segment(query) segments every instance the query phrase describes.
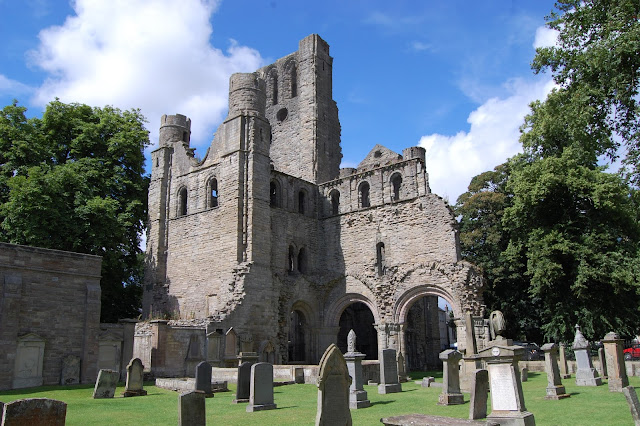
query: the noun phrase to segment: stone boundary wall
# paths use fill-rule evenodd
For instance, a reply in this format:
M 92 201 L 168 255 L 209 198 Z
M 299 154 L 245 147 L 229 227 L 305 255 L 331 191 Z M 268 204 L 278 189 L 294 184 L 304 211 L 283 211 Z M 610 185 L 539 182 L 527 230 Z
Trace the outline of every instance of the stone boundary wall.
M 80 383 L 91 383 L 96 380 L 98 356 L 98 339 L 100 320 L 100 299 L 101 257 L 55 250 L 0 243 L 0 283 L 2 294 L 0 303 L 0 390 L 60 383 L 63 358 L 69 355 L 80 357 Z

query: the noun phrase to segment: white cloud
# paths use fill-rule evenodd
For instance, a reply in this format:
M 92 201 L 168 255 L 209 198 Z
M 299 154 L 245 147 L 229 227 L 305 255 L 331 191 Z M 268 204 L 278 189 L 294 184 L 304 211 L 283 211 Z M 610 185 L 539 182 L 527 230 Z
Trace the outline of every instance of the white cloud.
M 32 92 L 33 88 L 18 81 L 10 79 L 0 73 L 0 95 L 8 95 L 17 97 L 18 95 Z
M 180 113 L 192 118 L 192 144 L 199 148 L 197 152 L 203 155 L 210 142 L 214 126 L 222 120 L 227 107 L 229 76 L 235 72 L 250 72 L 260 67 L 263 60 L 258 52 L 230 40 L 228 49 L 224 52 L 209 43 L 213 30 L 210 21 L 218 2 L 210 0 L 161 0 L 132 2 L 128 0 L 77 0 L 72 4 L 77 15 L 68 17 L 63 25 L 41 30 L 39 49 L 31 52 L 30 60 L 51 75 L 37 91 L 33 100 L 36 105 L 44 105 L 57 97 L 66 102 L 79 102 L 96 106 L 113 105 L 123 109 L 140 108 L 149 121 L 152 143 L 157 143 L 157 133 L 161 115 Z
M 556 45 L 559 32 L 556 30 L 550 29 L 546 27 L 542 26 L 537 28 L 533 45 L 534 48 L 546 47 L 550 47 Z
M 426 149 L 426 165 L 432 191 L 437 194 L 449 199 L 450 203 L 454 204 L 458 196 L 466 191 L 471 178 L 502 163 L 508 158 L 521 151 L 519 140 L 519 128 L 523 122 L 523 118 L 529 111 L 528 104 L 537 99 L 544 99 L 554 85 L 551 80 L 532 82 L 526 82 L 521 79 L 514 79 L 505 84 L 509 96 L 502 98 L 491 98 L 471 113 L 466 121 L 470 124 L 469 132 L 461 131 L 452 136 L 437 134 L 423 136 L 418 144 Z

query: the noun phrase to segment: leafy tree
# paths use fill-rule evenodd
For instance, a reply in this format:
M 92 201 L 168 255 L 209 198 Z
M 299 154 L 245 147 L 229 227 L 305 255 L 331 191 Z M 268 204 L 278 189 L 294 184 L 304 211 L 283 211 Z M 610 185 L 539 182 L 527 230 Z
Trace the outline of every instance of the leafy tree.
M 17 105 L 17 101 L 0 111 L 0 203 L 1 241 L 98 255 L 102 256 L 102 302 L 101 321 L 111 322 L 124 317 L 137 316 L 141 293 L 142 259 L 139 244 L 146 217 L 148 178 L 144 176 L 144 147 L 149 144 L 148 134 L 143 125 L 145 120 L 138 110 L 122 111 L 113 107 L 95 108 L 79 104 L 65 104 L 57 100 L 49 104 L 41 118 L 25 118 L 26 108 Z

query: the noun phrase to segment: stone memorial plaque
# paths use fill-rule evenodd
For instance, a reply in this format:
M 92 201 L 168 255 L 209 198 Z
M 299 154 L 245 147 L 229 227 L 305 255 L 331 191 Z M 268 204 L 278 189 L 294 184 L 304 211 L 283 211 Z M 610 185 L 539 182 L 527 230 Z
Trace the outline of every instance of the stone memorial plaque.
M 490 386 L 491 392 L 492 410 L 505 411 L 517 411 L 518 407 L 515 392 L 516 394 L 516 387 L 513 378 L 510 365 L 497 364 L 495 365 L 489 365 Z

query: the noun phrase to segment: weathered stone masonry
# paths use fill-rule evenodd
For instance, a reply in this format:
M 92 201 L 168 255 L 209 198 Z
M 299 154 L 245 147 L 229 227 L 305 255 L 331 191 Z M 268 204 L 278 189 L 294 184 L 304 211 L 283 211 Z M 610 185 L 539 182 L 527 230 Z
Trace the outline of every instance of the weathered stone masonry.
M 300 41 L 299 50 L 251 74 L 235 74 L 230 78 L 229 112 L 203 159 L 196 159 L 189 144 L 190 120 L 182 115 L 162 116 L 159 146 L 152 154 L 152 173 L 149 194 L 149 226 L 143 310 L 147 319 L 174 319 L 138 325 L 136 348 L 150 358 L 142 362 L 165 374 L 184 374 L 188 368 L 183 360 L 196 357 L 194 338 L 204 359 L 232 362 L 237 351 L 275 350 L 275 362 L 300 361 L 316 363 L 328 345 L 336 342 L 341 313 L 355 302 L 366 304 L 374 318 L 379 348 L 391 347 L 405 353 L 405 325 L 410 307 L 424 296 L 441 296 L 450 302 L 456 315 L 468 309 L 478 316 L 482 313 L 482 280 L 476 268 L 460 259 L 455 221 L 447 203 L 430 191 L 423 148 L 410 147 L 400 155 L 378 144 L 356 168 L 340 169 L 341 154 L 338 109 L 332 97 L 332 63 L 328 44 L 315 34 Z M 209 343 L 213 334 L 224 337 L 220 346 Z M 301 330 L 296 341 L 291 331 L 297 327 Z M 274 354 L 260 353 L 263 360 Z

